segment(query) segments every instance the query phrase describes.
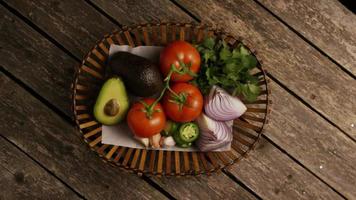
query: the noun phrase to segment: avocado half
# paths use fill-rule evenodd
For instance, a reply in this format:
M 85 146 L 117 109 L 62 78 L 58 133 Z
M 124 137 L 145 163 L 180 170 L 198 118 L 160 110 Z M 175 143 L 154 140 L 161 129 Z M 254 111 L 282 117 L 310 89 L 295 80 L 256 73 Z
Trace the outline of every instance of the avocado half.
M 144 97 L 148 97 L 157 94 L 161 92 L 163 88 L 163 81 L 158 66 L 154 63 L 147 59 L 133 54 L 128 52 L 117 52 L 111 55 L 109 60 L 108 65 L 111 69 L 113 73 L 123 78 L 124 81 L 129 91 L 136 96 Z
M 123 120 L 129 108 L 129 101 L 123 81 L 119 77 L 115 77 L 107 80 L 103 85 L 100 91 L 95 104 L 93 112 L 96 119 L 101 123 L 105 125 L 113 125 L 118 123 Z

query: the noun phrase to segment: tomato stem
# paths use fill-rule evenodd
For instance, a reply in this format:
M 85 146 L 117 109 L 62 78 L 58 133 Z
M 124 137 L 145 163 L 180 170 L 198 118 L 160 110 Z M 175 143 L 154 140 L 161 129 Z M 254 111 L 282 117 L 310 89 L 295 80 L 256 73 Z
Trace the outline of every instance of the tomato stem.
M 173 73 L 179 71 L 174 67 L 174 63 L 173 65 L 172 63 L 171 68 L 168 74 L 164 80 L 165 83 L 164 86 L 163 90 L 161 92 L 159 97 L 150 105 L 149 105 L 143 101 L 139 101 L 145 106 L 146 114 L 147 118 L 151 118 L 153 113 L 161 110 L 154 110 L 154 108 L 157 104 L 162 98 L 164 94 L 167 89 L 175 96 L 178 97 L 179 95 L 172 90 L 169 85 L 170 80 Z
M 175 72 L 181 75 L 187 74 L 193 77 L 197 77 L 197 74 L 191 71 L 190 68 L 192 64 L 191 62 L 187 64 L 184 63 L 184 62 L 180 60 L 179 63 L 180 69 L 177 70 L 175 67 Z
M 161 92 L 159 97 L 150 105 L 149 105 L 143 101 L 139 101 L 144 105 L 145 109 L 146 115 L 148 119 L 151 119 L 153 113 L 156 112 L 160 112 L 160 110 L 154 110 L 154 108 L 157 104 L 162 98 L 164 94 L 167 89 L 171 92 L 173 97 L 175 100 L 180 106 L 180 108 L 182 107 L 186 100 L 186 94 L 179 94 L 179 95 L 171 89 L 169 84 L 173 73 L 183 74 L 187 74 L 191 76 L 196 77 L 197 75 L 190 70 L 191 62 L 187 65 L 181 61 L 179 61 L 181 68 L 177 69 L 174 64 L 172 64 L 169 72 L 165 78 L 164 81 L 165 82 L 163 90 Z

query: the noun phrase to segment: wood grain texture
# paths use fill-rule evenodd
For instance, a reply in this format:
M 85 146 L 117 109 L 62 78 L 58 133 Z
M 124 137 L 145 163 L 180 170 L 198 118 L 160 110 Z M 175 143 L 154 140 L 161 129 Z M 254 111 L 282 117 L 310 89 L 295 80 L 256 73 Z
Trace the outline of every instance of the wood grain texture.
M 2 137 L 0 137 L 0 199 L 82 199 L 66 186 L 47 172 L 36 163 Z
M 146 1 L 138 0 L 132 0 L 128 1 L 124 0 L 114 0 L 110 1 L 102 0 L 89 0 L 93 3 L 115 19 L 119 21 L 120 24 L 126 25 L 130 25 L 133 23 L 140 24 L 138 23 L 155 22 L 166 21 L 183 22 L 183 21 L 187 22 L 192 21 L 190 17 L 179 9 L 173 4 L 165 0 L 144 0 Z
M 76 56 L 81 59 L 98 40 L 105 34 L 118 27 L 112 23 L 84 1 L 85 0 L 69 1 L 61 1 L 57 0 L 39 1 L 31 0 L 27 1 L 17 0 L 6 0 L 5 2 L 10 6 L 16 8 L 21 14 L 34 23 Z
M 0 82 L 1 87 L 0 90 L 1 95 L 0 108 L 0 122 L 1 134 L 39 162 L 58 177 L 72 187 L 86 198 L 91 199 L 109 199 L 126 198 L 129 196 L 133 198 L 154 199 L 166 199 L 166 197 L 135 175 L 131 175 L 125 172 L 112 167 L 106 163 L 102 162 L 98 156 L 91 152 L 89 149 L 77 135 L 77 130 L 36 99 L 1 73 Z
M 3 29 L 11 31 L 11 35 L 4 32 L 2 39 L 2 44 L 6 45 L 4 49 L 9 54 L 2 54 L 5 58 L 11 54 L 16 55 L 16 59 L 2 59 L 2 66 L 28 85 L 60 110 L 71 115 L 70 106 L 62 106 L 62 102 L 69 103 L 69 95 L 63 96 L 62 95 L 56 97 L 56 91 L 66 91 L 68 94 L 72 75 L 63 75 L 64 71 L 59 71 L 75 66 L 77 62 L 58 49 L 32 30 L 10 13 L 5 10 L 2 13 L 6 16 L 2 22 L 7 28 Z M 187 194 L 194 196 L 195 191 L 200 191 L 204 189 L 213 196 L 218 196 L 223 192 L 224 188 L 216 189 L 216 193 L 209 185 L 218 182 L 212 178 L 210 178 L 208 183 L 202 182 L 195 183 L 191 180 L 186 182 L 190 184 L 188 185 L 183 184 L 177 185 L 175 190 L 170 189 L 164 184 L 160 184 L 164 189 L 172 193 L 171 195 L 177 198 L 184 197 L 179 191 L 187 191 Z M 251 199 L 254 196 L 245 191 L 231 179 L 226 176 L 223 176 L 218 179 L 222 185 L 228 185 L 235 194 L 237 196 L 241 195 L 241 198 Z M 47 72 L 42 78 L 38 78 L 35 74 L 37 69 L 36 65 L 31 65 L 31 61 L 37 65 L 36 61 L 47 57 L 50 62 L 55 55 L 59 56 L 63 63 L 56 63 L 54 58 L 53 63 L 47 63 L 39 64 L 40 68 Z M 45 89 L 40 86 L 43 85 L 50 84 L 46 80 L 56 76 L 67 84 L 61 84 L 51 85 L 52 88 Z M 122 172 L 113 177 L 124 176 L 131 176 L 131 174 Z M 34 70 L 34 74 L 29 75 L 23 72 L 28 71 L 28 67 Z M 176 181 L 173 179 L 169 179 L 165 183 L 173 185 Z M 29 59 L 27 65 L 24 65 L 19 61 Z M 83 148 L 87 151 L 86 154 L 97 156 L 89 152 L 89 148 Z M 85 147 L 87 145 L 81 140 L 81 148 Z M 17 41 L 17 43 L 6 43 L 8 40 Z M 31 51 L 31 58 L 26 56 L 28 51 Z M 139 183 L 134 182 L 137 186 L 142 187 Z M 46 130 L 51 130 L 51 127 L 45 127 Z M 87 189 L 82 192 L 86 195 Z M 91 184 L 96 184 L 93 179 Z M 51 165 L 49 160 L 47 165 Z M 41 41 L 40 43 L 32 41 Z M 14 30 L 22 30 L 17 32 Z M 159 180 L 155 181 L 159 184 Z M 15 48 L 19 46 L 22 48 Z M 84 174 L 77 174 L 79 176 Z M 74 183 L 69 182 L 70 185 Z M 68 101 L 63 100 L 68 99 Z M 98 158 L 93 159 L 98 160 Z M 108 176 L 104 174 L 103 176 Z
M 309 174 L 304 170 L 302 168 L 298 168 L 298 174 L 303 174 L 303 176 L 295 181 L 293 181 L 293 184 L 295 184 L 295 187 L 302 187 L 304 183 L 304 179 L 309 180 L 315 180 L 315 176 L 314 178 L 311 174 Z M 323 196 L 329 196 L 333 197 L 334 193 L 332 191 L 329 195 L 330 189 L 327 189 L 325 185 L 320 182 L 316 181 L 316 186 L 315 188 L 311 188 L 311 193 L 313 194 L 321 188 L 321 191 L 323 191 Z M 285 160 L 279 160 L 276 165 L 281 166 L 286 165 L 284 169 L 289 169 L 294 167 L 295 163 L 291 160 L 288 161 L 290 162 L 285 162 Z M 260 193 L 264 194 L 266 198 L 270 197 L 273 195 L 269 193 L 268 193 L 267 189 Z M 265 182 L 260 182 L 259 184 L 259 188 L 264 188 L 264 186 Z M 259 168 L 263 169 L 264 166 L 259 165 L 255 163 L 256 164 L 252 164 L 257 167 L 255 168 Z M 271 178 L 269 184 L 273 185 L 279 182 L 273 182 L 275 181 Z M 287 191 L 283 191 L 278 195 L 285 196 L 283 195 L 288 196 L 288 194 L 284 193 L 289 191 Z M 248 172 L 246 172 L 246 176 L 247 175 L 253 176 L 252 177 L 248 179 L 253 179 L 257 178 L 252 175 Z M 261 170 L 262 171 L 263 171 L 264 175 L 268 175 L 269 173 L 268 172 Z M 191 190 L 202 188 L 203 187 L 197 187 L 194 189 L 190 187 Z M 293 193 L 291 194 L 294 195 L 302 195 L 298 193 L 297 194 Z M 174 189 L 170 188 L 167 190 L 171 190 L 170 193 Z M 180 195 L 179 190 L 177 190 L 177 194 Z M 208 187 L 204 185 L 205 188 L 209 188 Z M 217 195 L 220 194 L 218 190 Z M 176 181 L 177 180 L 172 180 L 172 182 Z M 56 104 L 56 101 L 52 103 Z M 161 185 L 165 185 L 167 184 L 163 184 Z M 183 186 L 181 187 L 185 187 L 187 186 Z M 213 183 L 213 181 L 210 182 Z M 251 184 L 253 183 L 248 183 Z
M 227 182 L 226 179 L 228 178 L 226 175 L 219 173 L 209 176 L 189 177 L 180 178 L 178 177 L 164 177 L 160 179 L 154 178 L 155 182 L 156 182 L 161 186 L 167 187 L 169 192 L 176 195 L 179 199 L 257 199 L 253 195 L 249 193 L 239 185 L 235 183 Z M 186 185 L 186 187 L 180 187 L 180 185 Z M 196 188 L 191 190 L 186 188 Z
M 178 2 L 197 16 L 204 21 L 216 25 L 227 30 L 235 35 L 245 38 L 245 41 L 256 49 L 261 59 L 263 60 L 268 71 L 276 78 L 318 111 L 338 126 L 356 140 L 356 128 L 351 126 L 351 124 L 356 124 L 356 105 L 354 102 L 356 98 L 356 81 L 328 59 L 299 37 L 261 7 L 252 1 L 241 0 L 215 1 L 210 0 L 206 1 L 201 0 L 193 1 L 179 0 Z
M 34 31 L 30 27 L 26 25 L 3 7 L 0 7 L 1 14 L 0 21 L 0 58 L 0 65 L 27 85 L 34 89 L 38 94 L 44 97 L 48 102 L 58 102 L 57 107 L 59 109 L 64 107 L 69 108 L 71 105 L 69 101 L 64 101 L 69 98 L 71 94 L 70 87 L 74 71 L 74 66 L 78 64 L 67 55 L 50 42 Z M 70 109 L 65 110 L 66 114 L 71 115 Z
M 257 0 L 262 4 L 310 41 L 353 74 L 356 75 L 356 15 L 349 10 L 336 0 L 329 0 L 324 2 L 320 1 L 300 0 Z
M 264 139 L 261 139 L 255 151 L 252 151 L 247 159 L 243 159 L 238 165 L 232 165 L 228 170 L 232 175 L 236 176 L 263 199 L 327 199 L 334 200 L 343 198 L 315 177 L 289 158 Z
M 306 107 L 292 96 L 285 92 L 276 83 L 272 82 L 270 86 L 273 91 L 271 98 L 274 103 L 269 125 L 265 129 L 265 134 L 279 146 L 286 151 L 314 173 L 342 194 L 351 199 L 356 197 L 356 191 L 353 189 L 356 184 L 356 143 L 347 138 L 342 132 L 329 124 L 315 113 Z
M 6 3 L 13 7 L 47 33 L 67 49 L 71 51 L 77 58 L 82 58 L 96 42 L 104 35 L 119 27 L 106 18 L 98 12 L 91 6 L 83 0 L 73 1 L 75 2 L 52 0 L 39 2 L 34 0 L 25 1 L 17 0 L 6 0 Z M 150 20 L 159 21 L 177 20 L 172 16 L 179 16 L 179 21 L 184 20 L 188 20 L 189 16 L 177 10 L 173 10 L 174 5 L 168 3 L 163 0 L 155 1 L 150 0 L 143 3 L 140 1 L 102 1 L 98 1 L 98 6 L 104 8 L 110 8 L 113 16 L 120 16 L 120 19 L 126 19 L 122 22 L 129 26 L 133 23 L 147 22 Z

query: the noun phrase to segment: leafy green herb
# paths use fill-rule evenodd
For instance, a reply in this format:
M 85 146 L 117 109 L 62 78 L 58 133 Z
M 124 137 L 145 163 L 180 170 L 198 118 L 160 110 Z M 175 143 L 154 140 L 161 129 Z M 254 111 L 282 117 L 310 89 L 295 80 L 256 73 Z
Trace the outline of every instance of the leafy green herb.
M 195 46 L 200 53 L 202 61 L 201 68 L 197 78 L 192 82 L 199 87 L 204 94 L 207 94 L 213 85 L 217 85 L 229 91 L 233 91 L 233 95 L 241 95 L 248 101 L 255 101 L 261 91 L 258 85 L 257 86 L 258 81 L 257 77 L 251 75 L 249 71 L 257 66 L 257 59 L 241 44 L 234 49 L 231 50 L 229 46 L 222 39 L 216 40 L 210 37 L 199 44 Z

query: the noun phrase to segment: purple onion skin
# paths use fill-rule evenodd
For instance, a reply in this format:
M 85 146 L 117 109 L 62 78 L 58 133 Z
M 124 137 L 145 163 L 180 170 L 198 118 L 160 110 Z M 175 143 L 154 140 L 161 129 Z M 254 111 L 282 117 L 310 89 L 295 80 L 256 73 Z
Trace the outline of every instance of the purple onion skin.
M 227 151 L 231 149 L 231 143 L 233 138 L 232 131 L 232 125 L 231 121 L 227 122 L 216 121 L 203 114 L 201 115 L 197 121 L 199 126 L 201 130 L 200 136 L 197 142 L 196 143 L 198 147 L 201 151 Z M 201 124 L 204 123 L 214 123 L 214 130 L 209 130 L 206 128 L 206 124 Z
M 205 99 L 204 109 L 206 114 L 207 115 L 211 118 L 218 121 L 227 121 L 235 119 L 241 116 L 247 109 L 245 105 L 236 97 L 232 96 L 227 92 L 221 88 L 217 86 L 213 86 L 211 89 L 209 94 Z

